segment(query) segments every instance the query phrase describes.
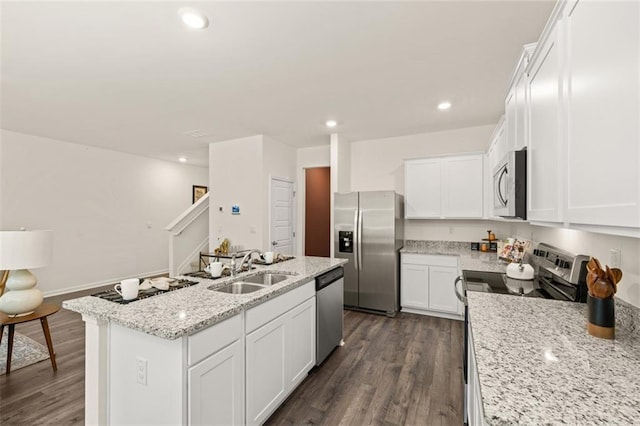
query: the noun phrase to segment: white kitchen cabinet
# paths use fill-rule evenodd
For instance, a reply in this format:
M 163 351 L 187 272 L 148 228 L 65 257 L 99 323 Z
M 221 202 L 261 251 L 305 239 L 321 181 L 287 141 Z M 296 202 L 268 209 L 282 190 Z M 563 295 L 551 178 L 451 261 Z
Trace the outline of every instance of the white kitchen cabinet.
M 285 341 L 287 354 L 285 375 L 289 389 L 295 388 L 306 376 L 309 370 L 315 365 L 316 344 L 316 318 L 315 299 L 312 299 L 291 310 L 287 315 L 287 323 Z
M 410 160 L 405 161 L 405 218 L 411 219 L 442 218 L 483 218 L 483 154 L 478 154 Z
M 242 342 L 238 340 L 232 344 L 212 355 L 193 367 L 189 368 L 188 379 L 189 396 L 188 401 L 188 425 L 239 425 L 243 423 L 243 379 L 244 355 Z
M 406 312 L 424 314 L 459 319 L 462 312 L 463 307 L 455 295 L 454 286 L 455 279 L 459 274 L 458 258 L 454 256 L 440 256 L 406 253 L 402 253 L 401 258 L 401 302 L 402 310 Z
M 440 158 L 432 158 L 430 159 L 411 160 L 405 162 L 405 218 L 441 218 L 441 197 L 442 162 Z
M 244 371 L 243 330 L 243 315 L 239 314 L 190 336 L 173 340 L 169 340 L 110 323 L 109 338 L 113 349 L 109 355 L 109 399 L 108 403 L 109 423 L 114 424 L 243 424 L 243 375 Z
M 529 123 L 530 135 L 528 153 L 528 179 L 527 190 L 528 220 L 533 221 L 560 222 L 561 218 L 562 181 L 561 166 L 562 162 L 560 146 L 562 139 L 560 116 L 560 105 L 562 89 L 558 40 L 559 27 L 554 27 L 539 44 L 529 69 Z
M 640 116 L 639 21 L 640 4 L 636 1 L 624 2 L 601 2 L 577 1 L 567 12 L 568 77 L 567 200 L 565 220 L 570 223 L 640 228 L 640 145 L 638 120 Z
M 306 376 L 309 370 L 315 365 L 316 320 L 315 313 L 315 282 L 311 281 L 303 286 L 247 311 L 246 324 L 247 333 L 246 340 L 246 424 L 262 424 Z
M 429 292 L 428 284 L 429 280 L 429 266 L 425 264 L 409 263 L 412 261 L 406 259 L 406 255 L 403 254 L 401 268 L 401 304 L 402 308 L 410 308 L 428 310 Z
M 482 155 L 469 155 L 465 156 L 447 157 L 443 158 L 443 168 L 442 191 L 443 200 L 442 207 L 442 216 L 446 218 L 483 218 L 483 160 Z
M 272 321 L 266 325 L 246 336 L 246 370 L 247 424 L 262 424 L 284 398 L 286 393 L 285 364 L 286 349 L 285 344 L 285 318 L 282 316 Z
M 504 145 L 505 149 L 504 153 L 515 150 L 520 150 L 528 146 L 528 77 L 526 71 L 531 55 L 535 48 L 536 44 L 529 44 L 524 46 L 522 53 L 514 71 L 505 102 L 505 140 Z

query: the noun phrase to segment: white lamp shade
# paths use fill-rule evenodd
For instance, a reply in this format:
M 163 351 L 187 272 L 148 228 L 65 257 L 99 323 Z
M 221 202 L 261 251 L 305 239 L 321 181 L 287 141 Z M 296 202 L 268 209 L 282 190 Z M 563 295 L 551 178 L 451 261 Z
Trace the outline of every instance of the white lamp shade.
M 53 231 L 49 230 L 35 230 L 33 231 L 0 231 L 0 270 L 11 270 L 40 268 L 50 264 L 52 259 Z

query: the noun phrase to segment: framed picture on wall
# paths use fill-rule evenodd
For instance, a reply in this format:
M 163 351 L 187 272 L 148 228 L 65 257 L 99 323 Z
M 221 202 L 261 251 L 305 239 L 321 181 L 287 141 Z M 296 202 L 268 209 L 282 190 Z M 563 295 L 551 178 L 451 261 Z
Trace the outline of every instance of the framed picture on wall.
M 196 202 L 209 191 L 207 186 L 203 186 L 193 185 L 192 192 L 192 203 Z

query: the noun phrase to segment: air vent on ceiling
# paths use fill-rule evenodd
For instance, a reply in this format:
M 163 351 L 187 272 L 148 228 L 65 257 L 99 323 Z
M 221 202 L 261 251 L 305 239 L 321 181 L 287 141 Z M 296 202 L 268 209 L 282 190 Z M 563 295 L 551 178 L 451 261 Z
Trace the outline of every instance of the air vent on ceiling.
M 192 130 L 190 131 L 184 132 L 185 135 L 190 136 L 196 138 L 201 138 L 206 136 L 210 136 L 209 134 L 202 130 L 198 129 L 194 130 Z

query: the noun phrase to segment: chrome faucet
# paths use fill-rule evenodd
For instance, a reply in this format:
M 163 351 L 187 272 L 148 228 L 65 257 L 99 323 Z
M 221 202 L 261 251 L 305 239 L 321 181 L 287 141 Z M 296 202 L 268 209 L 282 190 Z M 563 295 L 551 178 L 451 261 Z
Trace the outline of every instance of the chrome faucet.
M 236 265 L 235 262 L 235 252 L 232 257 L 231 267 L 232 277 L 242 270 L 243 266 L 244 266 L 246 262 L 248 266 L 248 270 L 251 270 L 252 264 L 252 257 L 251 259 L 252 254 L 256 253 L 260 256 L 261 251 L 256 249 L 250 249 L 243 257 L 241 261 Z

